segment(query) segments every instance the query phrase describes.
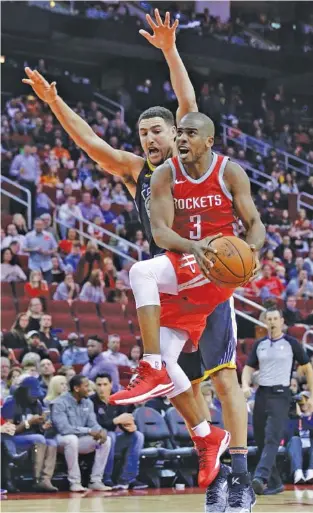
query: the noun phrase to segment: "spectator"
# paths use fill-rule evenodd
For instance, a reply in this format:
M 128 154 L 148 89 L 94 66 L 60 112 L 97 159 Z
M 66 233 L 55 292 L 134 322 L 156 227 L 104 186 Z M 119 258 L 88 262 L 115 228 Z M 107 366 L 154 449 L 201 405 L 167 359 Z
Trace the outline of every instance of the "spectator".
M 117 273 L 117 278 L 124 281 L 125 288 L 129 289 L 131 288 L 130 283 L 129 276 L 129 272 L 133 264 L 133 263 L 129 261 L 125 261 L 122 266 L 122 270 L 118 272 Z
M 6 347 L 11 348 L 23 349 L 27 346 L 25 336 L 28 331 L 29 320 L 26 313 L 19 313 L 10 331 L 4 334 L 4 338 L 3 342 Z
M 297 308 L 297 300 L 295 296 L 291 295 L 287 297 L 285 310 L 283 312 L 283 316 L 285 320 L 286 325 L 289 327 L 302 322 L 302 317 L 300 312 Z
M 275 256 L 282 260 L 284 256 L 284 252 L 286 248 L 292 250 L 291 244 L 291 240 L 289 235 L 284 235 L 282 239 L 282 243 L 276 248 L 275 252 Z
M 11 242 L 16 241 L 18 242 L 20 247 L 22 247 L 24 243 L 25 237 L 25 236 L 18 233 L 17 228 L 13 223 L 8 225 L 7 230 L 7 234 L 3 240 L 2 241 L 1 246 L 2 248 L 6 248 L 10 246 Z
M 41 183 L 37 185 L 36 202 L 36 211 L 35 213 L 37 217 L 41 217 L 42 214 L 48 213 L 48 214 L 54 209 L 56 205 L 55 204 L 43 190 L 43 186 Z
M 291 174 L 289 173 L 287 173 L 285 178 L 285 182 L 281 185 L 280 189 L 282 194 L 284 195 L 294 193 L 294 194 L 298 194 L 299 192 L 297 184 L 295 183 L 293 178 Z
M 99 250 L 97 246 L 93 241 L 89 241 L 87 245 L 86 253 L 82 256 L 78 265 L 77 273 L 78 277 L 77 279 L 78 283 L 82 285 L 89 280 L 92 271 L 97 270 L 103 270 L 103 266 L 102 255 Z
M 306 270 L 301 270 L 297 278 L 292 279 L 289 283 L 286 289 L 286 296 L 293 295 L 298 299 L 305 298 L 313 298 L 313 283 L 308 281 L 308 275 Z
M 42 406 L 39 400 L 41 396 L 41 389 L 37 379 L 33 377 L 26 377 L 15 391 L 13 396 L 6 401 L 2 408 L 1 414 L 3 418 L 15 424 L 16 430 L 13 440 L 17 447 L 24 449 L 33 448 L 33 468 L 35 480 L 34 491 L 52 492 L 56 492 L 59 490 L 51 484 L 51 480 L 54 473 L 56 461 L 56 443 L 54 439 L 50 439 L 45 436 L 45 432 L 50 426 L 43 415 Z
M 89 221 L 93 221 L 95 217 L 102 217 L 101 211 L 99 207 L 91 202 L 91 195 L 88 191 L 82 195 L 82 202 L 78 205 L 81 213 L 81 217 L 85 220 Z
M 58 370 L 57 375 L 61 375 L 66 377 L 68 384 L 72 377 L 76 375 L 75 369 L 71 366 L 67 365 L 64 365 Z
M 38 381 L 39 381 L 41 388 L 43 392 L 43 398 L 47 393 L 48 387 L 51 380 L 55 373 L 55 369 L 53 363 L 48 359 L 42 359 L 39 364 L 39 372 L 40 376 Z
M 64 366 L 83 365 L 87 364 L 89 360 L 87 350 L 86 348 L 78 347 L 77 343 L 79 342 L 79 336 L 75 333 L 69 333 L 67 340 L 68 344 L 62 355 L 62 362 Z
M 68 383 L 65 377 L 66 376 L 58 375 L 57 376 L 53 376 L 50 381 L 48 387 L 47 394 L 44 399 L 44 404 L 47 406 L 58 397 L 64 393 L 68 391 Z
M 131 347 L 128 358 L 129 362 L 129 366 L 133 369 L 137 368 L 139 366 L 139 362 L 143 356 L 143 352 L 142 347 L 136 344 Z
M 64 186 L 65 185 L 69 184 L 74 192 L 75 189 L 76 190 L 81 190 L 82 188 L 82 183 L 78 175 L 78 172 L 76 168 L 69 170 L 67 177 L 64 182 Z
M 95 377 L 96 393 L 91 398 L 94 404 L 94 408 L 98 423 L 106 430 L 108 435 L 111 439 L 111 447 L 104 474 L 104 483 L 114 489 L 126 490 L 131 487 L 133 489 L 141 489 L 146 488 L 148 486 L 136 480 L 139 470 L 140 454 L 144 444 L 144 437 L 142 433 L 138 431 L 132 414 L 127 413 L 126 407 L 109 405 L 108 401 L 112 391 L 112 377 L 108 374 L 100 374 Z M 116 485 L 113 484 L 112 477 L 115 452 L 122 452 L 123 456 L 123 466 Z M 121 429 L 117 430 L 118 426 Z
M 42 272 L 45 280 L 49 283 L 51 282 L 51 271 L 52 267 L 51 256 L 55 254 L 57 250 L 57 244 L 53 236 L 49 233 L 44 231 L 43 221 L 40 218 L 35 220 L 34 225 L 34 230 L 28 233 L 25 238 L 25 244 L 22 251 L 29 253 L 29 258 L 28 265 L 30 270 L 36 270 L 40 269 Z
M 40 216 L 44 224 L 44 230 L 52 235 L 56 241 L 60 239 L 59 238 L 56 228 L 53 226 L 52 225 L 52 221 L 53 221 L 51 216 L 49 213 L 45 213 Z
M 39 373 L 38 371 L 40 359 L 39 355 L 33 353 L 29 353 L 27 354 L 26 354 L 21 363 L 22 369 L 22 377 L 23 379 L 28 376 L 31 376 L 37 378 L 39 377 Z M 36 361 L 32 359 L 33 358 L 29 359 L 27 358 L 32 356 L 33 355 L 36 359 Z
M 68 468 L 68 479 L 70 483 L 70 490 L 73 492 L 83 492 L 87 489 L 81 486 L 81 474 L 79 464 L 79 453 L 85 453 L 95 452 L 95 456 L 90 478 L 89 489 L 94 490 L 104 491 L 112 489 L 102 483 L 103 474 L 107 461 L 111 445 L 111 439 L 107 437 L 106 433 L 97 422 L 92 403 L 88 397 L 88 379 L 78 375 L 73 377 L 69 383 L 70 391 L 60 396 L 54 400 L 51 406 L 53 424 L 58 434 L 56 438 L 59 447 L 64 448 L 64 453 Z
M 21 353 L 19 359 L 21 363 L 25 355 L 29 353 L 33 353 L 37 354 L 40 358 L 40 360 L 45 359 L 49 359 L 49 353 L 47 348 L 44 343 L 40 341 L 40 336 L 38 331 L 32 330 L 27 333 L 26 337 L 27 347 Z
M 123 189 L 123 184 L 120 182 L 118 182 L 114 187 L 111 194 L 113 203 L 121 205 L 125 205 L 127 202 L 127 198 L 124 190 Z
M 303 267 L 307 272 L 310 279 L 313 277 L 313 247 L 311 247 L 309 253 L 308 257 L 304 259 L 304 267 Z
M 1 398 L 0 396 L 1 402 L 9 393 L 8 382 L 8 378 L 11 367 L 11 364 L 9 358 L 3 357 L 1 357 Z
M 130 362 L 125 354 L 120 352 L 120 336 L 116 334 L 111 334 L 108 338 L 108 350 L 104 352 L 103 353 L 103 357 L 104 355 L 105 359 L 115 364 L 116 365 L 130 366 Z
M 65 272 L 63 268 L 62 260 L 57 256 L 55 256 L 51 258 L 52 265 L 51 274 L 52 275 L 51 280 L 52 284 L 59 284 L 64 281 L 65 276 Z
M 59 247 L 62 252 L 63 253 L 67 255 L 71 252 L 73 244 L 79 242 L 78 239 L 78 234 L 75 228 L 69 228 L 67 232 L 67 239 L 61 240 L 59 243 Z
M 262 269 L 263 277 L 255 282 L 252 282 L 252 286 L 254 286 L 258 296 L 260 295 L 265 298 L 272 296 L 280 297 L 283 291 L 284 291 L 284 287 L 281 282 L 277 277 L 272 275 L 272 271 L 270 265 L 264 265 Z
M 279 223 L 280 218 L 278 216 L 275 211 L 275 208 L 273 202 L 269 202 L 267 206 L 267 207 L 266 211 L 262 217 L 264 224 L 276 225 L 280 224 Z
M 38 298 L 32 298 L 30 301 L 28 310 L 26 314 L 27 314 L 29 320 L 28 329 L 29 331 L 34 330 L 35 330 L 39 331 L 40 327 L 40 321 L 41 317 L 43 314 L 43 308 L 42 301 Z
M 61 355 L 62 350 L 62 346 L 58 337 L 53 333 L 52 324 L 52 315 L 44 313 L 40 320 L 40 329 L 39 333 L 41 342 L 43 342 L 48 349 L 57 349 Z
M 105 222 L 103 223 L 109 224 L 113 223 L 116 219 L 116 215 L 111 211 L 111 208 L 112 204 L 110 199 L 104 198 L 103 200 L 102 198 L 100 205 L 102 214 L 101 219 Z
M 124 210 L 122 213 L 124 220 L 125 225 L 128 232 L 132 229 L 133 226 L 138 225 L 139 220 L 138 215 L 138 213 L 136 209 L 133 201 L 128 201 L 125 205 Z
M 49 297 L 49 290 L 47 282 L 43 279 L 42 274 L 40 270 L 33 270 L 30 274 L 29 282 L 26 283 L 24 288 L 25 296 L 32 298 L 42 297 L 43 298 Z
M 79 262 L 81 258 L 82 251 L 81 250 L 81 246 L 80 242 L 73 242 L 72 244 L 72 248 L 70 252 L 66 258 L 64 260 L 65 265 L 67 266 L 71 266 L 73 272 L 76 272 Z
M 17 367 L 12 367 L 9 373 L 8 378 L 8 384 L 10 389 L 10 393 L 12 393 L 11 390 L 12 390 L 11 387 L 12 387 L 14 391 L 15 389 L 20 383 L 22 374 L 22 370 L 21 368 L 16 366 Z
M 10 170 L 10 174 L 18 181 L 20 185 L 28 189 L 31 193 L 32 215 L 33 217 L 35 214 L 36 196 L 36 187 L 39 182 L 39 178 L 41 173 L 40 169 L 38 165 L 38 161 L 32 153 L 32 149 L 30 145 L 25 145 L 22 153 L 15 156 L 12 162 Z
M 26 235 L 26 234 L 28 231 L 26 221 L 22 214 L 17 213 L 15 214 L 14 214 L 12 219 L 12 223 L 16 226 L 18 234 L 22 235 Z
M 4 248 L 1 252 L 1 282 L 11 282 L 26 281 L 27 278 L 20 266 L 14 263 L 14 259 L 12 251 L 10 248 Z
M 79 285 L 74 282 L 74 278 L 72 273 L 68 273 L 65 277 L 63 282 L 59 284 L 54 294 L 53 299 L 56 300 L 64 300 L 68 301 L 69 305 L 71 306 L 74 300 L 78 299 L 79 293 Z
M 308 400 L 310 397 L 310 392 L 304 391 L 297 396 L 297 416 L 292 423 L 292 430 L 290 434 L 291 438 L 287 444 L 287 450 L 291 464 L 291 472 L 293 476 L 293 481 L 295 485 L 305 484 L 313 484 L 313 422 L 312 413 L 309 408 Z M 304 476 L 303 459 L 305 453 L 308 453 L 308 467 Z
M 270 266 L 273 273 L 274 273 L 277 266 L 277 258 L 275 261 L 274 253 L 273 249 L 268 249 L 265 253 L 263 258 L 262 259 L 262 265 L 268 265 Z
M 60 138 L 56 138 L 55 141 L 55 145 L 52 151 L 57 159 L 61 160 L 65 158 L 65 159 L 70 160 L 70 154 L 68 150 L 64 148 L 62 144 L 62 140 Z
M 296 377 L 292 377 L 290 383 L 290 389 L 293 397 L 299 393 L 299 383 L 297 378 Z
M 105 286 L 103 278 L 103 273 L 100 269 L 96 269 L 91 272 L 90 279 L 84 284 L 80 293 L 79 298 L 82 301 L 89 302 L 93 302 L 97 304 L 105 302 L 106 298 L 104 292 L 104 286 Z
M 105 286 L 110 288 L 114 288 L 117 275 L 117 272 L 115 266 L 114 266 L 112 258 L 108 257 L 105 257 L 103 261 L 104 266 L 103 269 Z
M 59 227 L 62 239 L 66 239 L 66 235 L 69 231 L 69 228 L 74 228 L 78 219 L 82 217 L 80 208 L 76 204 L 76 197 L 71 195 L 67 197 L 67 198 L 65 203 L 61 205 L 58 211 L 58 218 L 61 222 L 59 223 Z M 76 236 L 76 231 L 75 234 Z
M 96 376 L 99 374 L 106 373 L 110 375 L 112 379 L 113 387 L 113 391 L 119 390 L 119 376 L 117 366 L 106 359 L 103 354 L 103 340 L 96 335 L 94 335 L 89 337 L 87 344 L 87 349 L 89 361 L 83 368 L 82 375 L 86 376 L 89 379 L 94 381 Z
M 297 275 L 297 270 L 296 268 L 292 250 L 290 248 L 286 247 L 284 250 L 283 255 L 283 264 L 286 270 L 287 281 L 288 280 Z

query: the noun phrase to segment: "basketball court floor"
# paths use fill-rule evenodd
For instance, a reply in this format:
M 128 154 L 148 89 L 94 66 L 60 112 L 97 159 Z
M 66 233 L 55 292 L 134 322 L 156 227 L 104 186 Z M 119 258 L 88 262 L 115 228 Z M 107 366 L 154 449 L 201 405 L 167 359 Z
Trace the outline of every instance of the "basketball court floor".
M 42 494 L 21 494 L 9 495 L 1 501 L 1 512 L 6 513 L 56 513 L 115 513 L 119 512 L 128 513 L 143 513 L 147 512 L 170 513 L 195 513 L 204 512 L 204 492 L 196 488 L 177 491 L 172 489 L 148 490 L 133 492 L 88 492 L 84 494 L 60 493 L 52 495 Z M 259 497 L 256 505 L 253 509 L 253 513 L 288 512 L 298 513 L 307 512 L 313 513 L 313 487 L 295 487 L 291 486 L 283 493 L 275 496 Z

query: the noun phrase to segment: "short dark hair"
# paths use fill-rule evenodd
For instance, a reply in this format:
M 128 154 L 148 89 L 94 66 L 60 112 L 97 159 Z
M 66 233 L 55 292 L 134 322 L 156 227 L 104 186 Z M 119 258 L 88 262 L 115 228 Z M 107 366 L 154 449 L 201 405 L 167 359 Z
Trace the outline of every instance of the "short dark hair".
M 87 344 L 90 340 L 93 340 L 101 344 L 103 344 L 103 339 L 99 337 L 99 336 L 95 334 L 96 335 L 92 335 L 88 336 Z
M 76 375 L 72 377 L 69 382 L 70 391 L 73 392 L 75 387 L 79 387 L 85 379 L 89 379 L 82 375 Z
M 279 307 L 273 306 L 271 307 L 266 309 L 265 313 L 265 317 L 268 313 L 276 312 L 277 311 L 282 319 L 283 315 L 283 313 L 281 309 Z
M 139 118 L 138 123 L 145 119 L 150 119 L 155 117 L 159 117 L 163 119 L 168 124 L 172 126 L 175 125 L 175 121 L 173 113 L 169 110 L 164 107 L 160 106 L 156 106 L 150 108 L 146 110 L 141 114 Z
M 95 384 L 97 380 L 98 379 L 102 379 L 107 378 L 110 383 L 112 383 L 112 378 L 110 374 L 106 373 L 99 373 L 99 375 L 98 373 L 94 379 Z

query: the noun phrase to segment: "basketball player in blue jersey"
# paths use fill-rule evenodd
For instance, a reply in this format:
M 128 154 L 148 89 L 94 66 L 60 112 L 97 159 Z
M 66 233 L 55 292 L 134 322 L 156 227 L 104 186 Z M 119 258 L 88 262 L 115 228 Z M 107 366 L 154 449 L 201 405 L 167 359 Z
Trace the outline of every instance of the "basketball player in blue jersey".
M 187 354 L 182 353 L 180 363 L 189 378 L 194 381 L 194 393 L 200 412 L 209 420 L 208 410 L 203 400 L 199 383 L 204 375 L 211 374 L 223 408 L 225 426 L 232 435 L 231 450 L 233 479 L 228 480 L 228 486 L 224 487 L 229 471 L 223 465 L 217 478 L 207 490 L 207 511 L 237 511 L 250 510 L 251 502 L 248 491 L 249 485 L 247 478 L 247 420 L 246 405 L 237 378 L 234 360 L 234 339 L 236 335 L 231 318 L 231 305 L 227 302 L 218 307 L 209 318 L 206 330 L 202 337 L 199 352 Z M 50 84 L 37 72 L 26 68 L 27 78 L 23 82 L 30 85 L 39 98 L 48 104 L 63 128 L 75 142 L 82 149 L 107 172 L 120 176 L 136 203 L 146 235 L 150 243 L 152 257 L 162 252 L 153 242 L 149 220 L 150 180 L 154 168 L 162 163 L 173 154 L 176 131 L 173 116 L 170 111 L 161 107 L 154 107 L 141 114 L 139 122 L 139 133 L 142 147 L 147 157 L 146 159 L 124 151 L 114 149 L 94 133 L 90 126 L 71 109 L 58 95 L 55 83 Z M 147 20 L 153 31 L 153 36 L 141 30 L 141 34 L 155 47 L 161 49 L 170 69 L 172 85 L 178 100 L 177 122 L 187 113 L 197 111 L 195 94 L 187 73 L 178 53 L 175 42 L 175 32 L 178 24 L 177 20 L 171 27 L 168 12 L 163 23 L 157 9 L 155 13 L 156 23 L 147 15 Z M 156 370 L 161 364 L 160 356 L 154 348 L 146 348 L 147 360 Z M 223 356 L 219 350 L 214 355 L 200 349 L 214 344 L 224 348 Z M 189 405 L 176 404 L 182 415 L 186 409 L 186 419 L 189 413 Z

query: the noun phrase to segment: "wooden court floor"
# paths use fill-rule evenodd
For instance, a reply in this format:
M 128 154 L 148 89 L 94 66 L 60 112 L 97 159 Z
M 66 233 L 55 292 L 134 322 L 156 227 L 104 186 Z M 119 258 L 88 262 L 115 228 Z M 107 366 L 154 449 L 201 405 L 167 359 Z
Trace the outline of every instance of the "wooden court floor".
M 1 501 L 1 512 L 6 513 L 76 513 L 80 512 L 85 513 L 143 513 L 147 512 L 172 513 L 195 513 L 204 512 L 204 492 L 196 488 L 179 491 L 170 489 L 148 490 L 133 492 L 88 492 L 84 494 L 60 493 L 55 495 L 39 494 L 29 494 L 9 495 Z M 254 513 L 287 512 L 300 513 L 304 512 L 313 513 L 313 486 L 309 487 L 288 487 L 284 493 L 275 496 L 259 497 L 257 503 L 253 509 Z

